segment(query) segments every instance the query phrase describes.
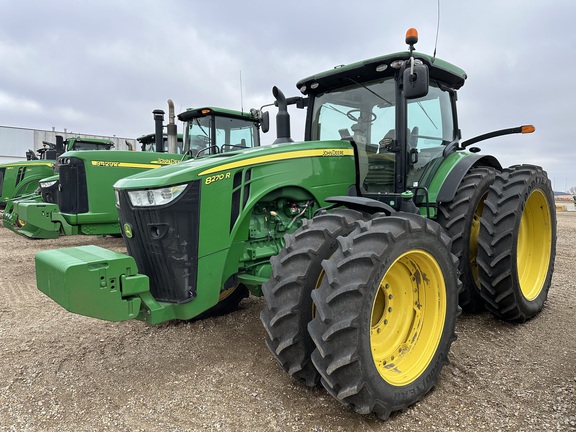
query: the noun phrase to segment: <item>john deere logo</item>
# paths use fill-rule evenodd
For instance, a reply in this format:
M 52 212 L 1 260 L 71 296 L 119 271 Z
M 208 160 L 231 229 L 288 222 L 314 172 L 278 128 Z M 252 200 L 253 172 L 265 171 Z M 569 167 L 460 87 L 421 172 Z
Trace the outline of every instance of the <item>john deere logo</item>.
M 124 232 L 126 237 L 128 238 L 132 238 L 133 236 L 132 228 L 130 224 L 126 223 L 124 225 Z

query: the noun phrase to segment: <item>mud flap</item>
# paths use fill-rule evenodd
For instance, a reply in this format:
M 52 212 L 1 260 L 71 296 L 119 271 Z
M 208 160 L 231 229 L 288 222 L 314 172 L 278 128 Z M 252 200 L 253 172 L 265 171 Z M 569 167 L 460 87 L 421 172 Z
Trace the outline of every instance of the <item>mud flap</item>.
M 35 258 L 37 288 L 70 312 L 110 321 L 122 321 L 138 318 L 142 301 L 140 296 L 149 293 L 149 281 L 147 276 L 138 274 L 135 262 L 132 257 L 96 246 L 83 246 L 38 252 Z

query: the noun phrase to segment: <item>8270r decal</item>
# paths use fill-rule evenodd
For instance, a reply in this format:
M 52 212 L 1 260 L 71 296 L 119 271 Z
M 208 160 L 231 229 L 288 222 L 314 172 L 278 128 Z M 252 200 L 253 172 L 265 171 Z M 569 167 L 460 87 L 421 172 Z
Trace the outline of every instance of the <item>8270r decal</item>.
M 206 185 L 225 179 L 229 179 L 231 175 L 230 172 L 226 172 L 228 173 L 223 173 L 206 177 L 205 182 Z

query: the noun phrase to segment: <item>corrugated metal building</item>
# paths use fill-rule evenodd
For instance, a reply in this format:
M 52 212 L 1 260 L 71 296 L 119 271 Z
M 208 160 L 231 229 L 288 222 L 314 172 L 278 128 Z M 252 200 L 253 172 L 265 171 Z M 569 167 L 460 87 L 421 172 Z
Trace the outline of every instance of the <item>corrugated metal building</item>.
M 62 135 L 64 139 L 72 137 L 95 138 L 104 138 L 112 140 L 115 144 L 114 150 L 129 150 L 127 143 L 131 144 L 134 149 L 140 149 L 136 139 L 130 138 L 112 137 L 86 134 L 63 132 L 53 130 L 51 131 L 21 128 L 4 126 L 0 126 L 0 163 L 22 160 L 26 160 L 26 151 L 31 149 L 35 151 L 42 147 L 42 141 L 56 143 L 56 135 Z

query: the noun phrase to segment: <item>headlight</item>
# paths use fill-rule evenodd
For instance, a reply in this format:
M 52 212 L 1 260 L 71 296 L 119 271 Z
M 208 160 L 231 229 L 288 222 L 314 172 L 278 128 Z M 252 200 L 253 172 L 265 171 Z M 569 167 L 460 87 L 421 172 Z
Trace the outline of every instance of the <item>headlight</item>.
M 115 195 L 115 199 L 116 207 L 120 207 L 120 199 L 118 190 L 115 189 L 114 191 Z
M 171 186 L 170 187 L 155 189 L 132 191 L 128 191 L 128 195 L 132 205 L 136 207 L 157 206 L 168 204 L 179 196 L 185 189 L 187 185 L 183 185 Z
M 40 182 L 41 189 L 42 188 L 48 188 L 52 186 L 57 183 L 57 180 L 52 180 L 54 181 Z

